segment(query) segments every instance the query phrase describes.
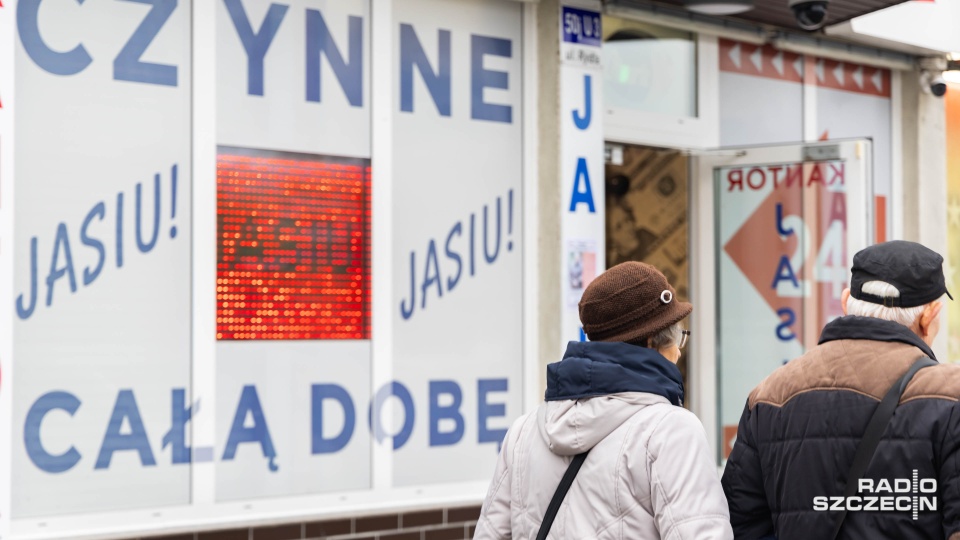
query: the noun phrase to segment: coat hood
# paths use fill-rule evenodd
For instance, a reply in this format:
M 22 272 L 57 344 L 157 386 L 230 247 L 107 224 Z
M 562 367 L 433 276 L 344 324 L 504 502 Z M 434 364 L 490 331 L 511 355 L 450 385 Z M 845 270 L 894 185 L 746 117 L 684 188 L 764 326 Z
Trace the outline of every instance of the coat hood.
M 552 452 L 559 455 L 574 455 L 590 449 L 643 408 L 655 404 L 667 404 L 682 405 L 683 387 L 681 375 L 677 366 L 652 349 L 620 342 L 570 342 L 562 361 L 548 366 L 546 401 L 538 410 L 538 424 L 541 435 Z
M 624 392 L 646 392 L 662 396 L 675 405 L 682 406 L 684 393 L 682 378 L 678 367 L 653 349 L 621 342 L 570 342 L 561 362 L 548 365 L 545 401 L 578 399 Z

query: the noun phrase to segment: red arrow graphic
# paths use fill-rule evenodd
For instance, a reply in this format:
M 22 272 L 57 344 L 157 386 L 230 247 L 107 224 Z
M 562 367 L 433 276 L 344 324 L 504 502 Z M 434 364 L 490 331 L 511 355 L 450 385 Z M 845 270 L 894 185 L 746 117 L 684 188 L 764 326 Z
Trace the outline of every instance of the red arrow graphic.
M 763 201 L 724 246 L 724 250 L 738 268 L 774 312 L 785 308 L 794 311 L 797 323 L 791 328 L 806 348 L 815 345 L 822 327 L 830 318 L 841 314 L 840 304 L 835 291 L 835 284 L 822 278 L 804 287 L 803 282 L 813 280 L 816 276 L 815 265 L 832 223 L 839 219 L 843 238 L 846 230 L 845 195 L 842 191 L 833 191 L 825 186 L 832 174 L 829 164 L 803 164 L 803 178 L 788 186 L 782 181 L 798 164 L 784 166 L 778 171 L 781 182 Z M 842 237 L 839 252 L 826 254 L 828 266 L 836 268 L 846 266 L 846 242 Z M 781 217 L 799 216 L 805 225 L 806 233 L 779 221 L 777 205 L 781 205 Z M 800 287 L 791 288 L 789 279 L 784 278 L 783 257 L 787 258 Z M 788 295 L 775 287 L 778 274 L 786 289 L 795 291 L 796 295 Z M 779 232 L 781 227 L 791 233 L 783 236 Z M 771 182 L 770 167 L 765 167 Z M 735 194 L 727 194 L 728 200 L 732 200 Z M 810 235 L 801 242 L 802 234 Z

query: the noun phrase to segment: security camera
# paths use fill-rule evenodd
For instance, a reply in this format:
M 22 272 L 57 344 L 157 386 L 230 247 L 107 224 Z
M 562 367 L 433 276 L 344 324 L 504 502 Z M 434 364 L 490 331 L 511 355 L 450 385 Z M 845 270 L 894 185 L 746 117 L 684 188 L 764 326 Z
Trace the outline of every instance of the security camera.
M 921 87 L 923 91 L 938 97 L 943 97 L 947 92 L 947 84 L 941 73 L 937 72 L 923 71 L 921 75 Z
M 788 4 L 795 16 L 798 25 L 801 29 L 809 31 L 817 30 L 823 27 L 826 21 L 827 7 L 830 0 L 788 0 Z
M 930 91 L 934 96 L 938 97 L 942 97 L 946 94 L 947 90 L 947 86 L 946 82 L 942 76 L 939 75 L 932 77 L 929 87 Z

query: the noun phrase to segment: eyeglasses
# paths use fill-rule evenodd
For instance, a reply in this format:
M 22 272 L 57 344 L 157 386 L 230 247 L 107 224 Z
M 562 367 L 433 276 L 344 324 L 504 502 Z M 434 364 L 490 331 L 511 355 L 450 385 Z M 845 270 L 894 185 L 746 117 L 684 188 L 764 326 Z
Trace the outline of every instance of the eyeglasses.
M 681 331 L 682 333 L 678 347 L 681 349 L 683 349 L 689 340 L 689 337 L 691 333 L 689 330 L 685 329 Z

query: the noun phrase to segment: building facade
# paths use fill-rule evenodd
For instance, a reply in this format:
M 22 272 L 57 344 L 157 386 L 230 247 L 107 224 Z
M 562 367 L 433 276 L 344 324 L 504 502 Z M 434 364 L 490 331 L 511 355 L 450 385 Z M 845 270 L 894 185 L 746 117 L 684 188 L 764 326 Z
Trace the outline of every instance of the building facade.
M 583 289 L 602 269 L 627 259 L 655 263 L 695 306 L 692 343 L 682 363 L 689 407 L 701 417 L 721 467 L 747 393 L 764 375 L 814 342 L 821 324 L 835 316 L 853 252 L 875 241 L 906 237 L 947 253 L 947 144 L 943 101 L 923 91 L 918 64 L 925 51 L 838 42 L 745 23 L 734 25 L 634 2 L 475 0 L 201 0 L 62 4 L 22 0 L 0 7 L 0 144 L 0 303 L 0 469 L 0 539 L 106 538 L 469 538 L 503 437 L 512 421 L 542 400 L 544 366 L 559 359 L 568 341 L 583 339 L 576 308 Z M 934 350 L 947 359 L 946 335 Z

